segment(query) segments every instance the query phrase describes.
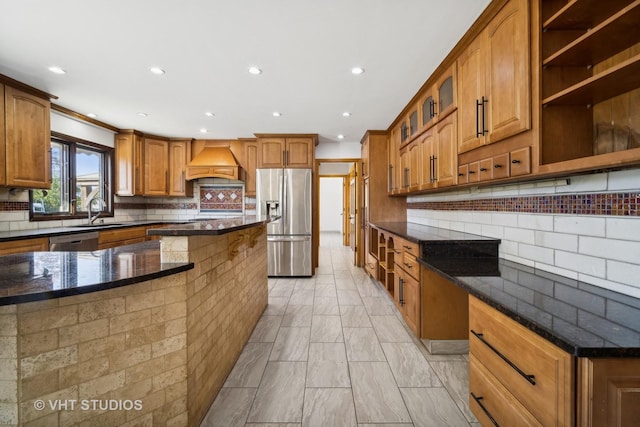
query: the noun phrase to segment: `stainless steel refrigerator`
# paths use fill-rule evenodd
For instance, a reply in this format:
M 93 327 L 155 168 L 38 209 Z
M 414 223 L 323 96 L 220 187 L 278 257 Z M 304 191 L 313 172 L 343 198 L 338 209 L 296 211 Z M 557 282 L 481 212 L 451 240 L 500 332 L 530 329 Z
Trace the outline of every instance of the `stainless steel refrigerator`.
M 281 216 L 278 220 L 267 224 L 268 266 L 268 275 L 276 277 L 301 276 L 312 276 L 312 169 L 258 169 L 256 180 L 256 209 L 258 214 L 263 216 L 274 215 Z

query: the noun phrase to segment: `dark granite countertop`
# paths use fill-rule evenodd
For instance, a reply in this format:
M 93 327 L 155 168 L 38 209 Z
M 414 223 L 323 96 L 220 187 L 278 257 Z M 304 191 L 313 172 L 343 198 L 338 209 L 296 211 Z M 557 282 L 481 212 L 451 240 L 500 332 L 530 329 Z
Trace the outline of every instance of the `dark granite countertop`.
M 201 220 L 180 224 L 170 225 L 160 228 L 148 230 L 148 235 L 171 236 L 217 235 L 220 235 L 264 224 L 279 218 L 277 217 L 242 216 L 243 217 L 237 217 L 221 219 Z
M 580 357 L 640 357 L 640 299 L 523 265 L 501 259 L 497 263 L 498 270 L 494 276 L 484 274 L 495 268 L 497 262 L 492 259 L 450 259 L 419 260 L 422 264 L 442 275 L 489 305 L 573 355 Z
M 130 221 L 115 223 L 96 224 L 91 226 L 85 225 L 57 227 L 7 231 L 0 232 L 0 242 L 7 241 L 12 241 L 44 237 L 48 237 L 72 234 L 99 231 L 111 229 L 124 228 L 162 224 L 183 224 L 188 221 L 182 220 L 138 220 L 136 221 Z
M 467 233 L 428 226 L 407 222 L 377 222 L 370 225 L 372 226 L 393 233 L 415 243 L 429 242 L 431 244 L 435 244 L 439 243 L 447 244 L 453 241 L 484 242 L 500 242 L 500 240 L 496 239 Z
M 160 263 L 160 241 L 149 241 L 141 243 L 109 249 L 88 252 L 34 252 L 0 256 L 0 305 L 5 305 L 56 298 L 120 287 L 182 272 L 193 268 L 193 263 Z

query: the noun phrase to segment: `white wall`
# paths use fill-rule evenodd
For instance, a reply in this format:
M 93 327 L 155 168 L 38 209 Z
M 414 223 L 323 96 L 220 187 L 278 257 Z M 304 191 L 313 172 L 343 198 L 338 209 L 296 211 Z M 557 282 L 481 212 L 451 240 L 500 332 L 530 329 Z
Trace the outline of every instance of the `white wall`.
M 508 212 L 408 209 L 406 221 L 503 239 L 499 247 L 500 257 L 527 265 L 640 298 L 640 217 L 557 214 L 541 214 Z M 455 201 L 515 196 L 620 192 L 630 192 L 640 198 L 640 169 L 631 170 L 572 177 L 568 180 L 554 180 L 545 182 L 492 187 L 484 189 L 458 191 L 444 194 L 408 197 L 407 202 L 432 202 Z
M 342 232 L 342 216 L 341 214 L 343 206 L 343 178 L 328 178 L 320 177 L 320 231 L 335 231 Z
M 315 155 L 315 159 L 328 159 L 351 158 L 361 158 L 361 144 L 358 142 L 349 142 L 343 141 L 339 142 L 325 141 L 321 141 L 316 148 Z

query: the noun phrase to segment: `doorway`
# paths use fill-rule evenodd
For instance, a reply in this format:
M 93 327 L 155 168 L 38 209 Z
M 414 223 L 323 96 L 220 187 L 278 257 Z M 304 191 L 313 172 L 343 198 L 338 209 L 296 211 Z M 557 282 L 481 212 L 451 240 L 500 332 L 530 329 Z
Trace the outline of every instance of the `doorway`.
M 317 172 L 315 176 L 315 202 L 318 207 L 314 212 L 314 261 L 317 268 L 318 264 L 318 248 L 320 244 L 320 231 L 331 229 L 340 233 L 335 235 L 341 240 L 343 246 L 349 246 L 351 249 L 353 265 L 362 266 L 361 241 L 362 235 L 360 227 L 361 184 L 359 179 L 360 173 L 360 159 L 354 158 L 345 159 L 316 159 L 315 169 Z

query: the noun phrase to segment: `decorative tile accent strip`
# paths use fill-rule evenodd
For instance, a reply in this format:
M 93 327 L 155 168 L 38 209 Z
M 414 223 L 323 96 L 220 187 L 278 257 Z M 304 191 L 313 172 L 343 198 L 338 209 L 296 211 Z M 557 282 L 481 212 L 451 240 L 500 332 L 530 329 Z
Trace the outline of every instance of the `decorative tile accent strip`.
M 138 210 L 143 209 L 141 210 L 147 209 L 147 204 L 143 203 L 127 203 L 115 202 L 114 204 L 114 208 L 117 209 L 133 209 Z
M 6 201 L 0 201 L 0 211 L 28 211 L 29 209 L 29 204 L 28 202 Z
M 239 186 L 214 186 L 210 187 L 200 187 L 200 212 L 208 212 L 241 213 L 243 209 L 244 198 L 243 191 L 243 187 Z
M 569 195 L 524 196 L 501 198 L 493 198 L 457 201 L 443 202 L 422 202 L 408 203 L 407 209 L 486 211 L 539 213 L 560 214 L 589 215 L 639 216 L 640 202 L 640 192 L 632 192 L 630 193 L 597 193 Z

